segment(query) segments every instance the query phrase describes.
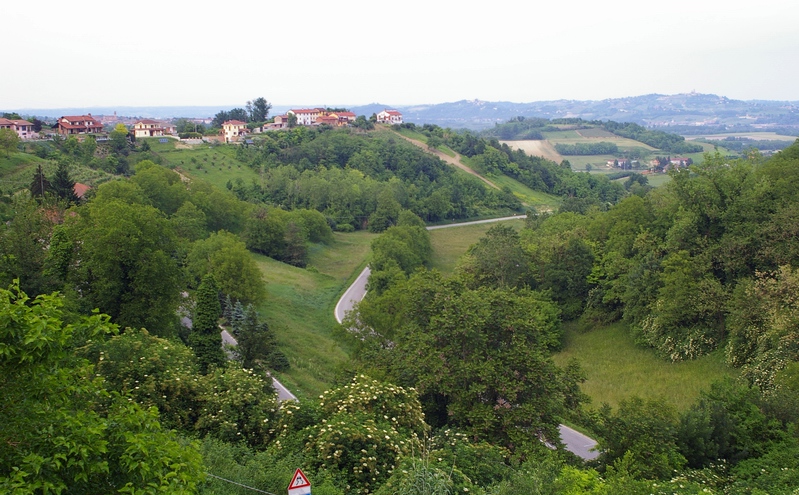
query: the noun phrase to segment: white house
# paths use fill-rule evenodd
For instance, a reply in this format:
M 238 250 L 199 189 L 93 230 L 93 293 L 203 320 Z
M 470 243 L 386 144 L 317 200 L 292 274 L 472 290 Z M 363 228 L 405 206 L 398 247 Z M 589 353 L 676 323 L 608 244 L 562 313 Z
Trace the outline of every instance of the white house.
M 293 114 L 297 119 L 297 125 L 301 125 L 308 126 L 314 124 L 319 116 L 323 115 L 325 109 L 317 108 L 311 109 L 292 109 L 288 110 L 287 114 Z
M 403 119 L 401 113 L 395 110 L 388 110 L 386 109 L 376 115 L 378 123 L 401 124 L 403 123 Z

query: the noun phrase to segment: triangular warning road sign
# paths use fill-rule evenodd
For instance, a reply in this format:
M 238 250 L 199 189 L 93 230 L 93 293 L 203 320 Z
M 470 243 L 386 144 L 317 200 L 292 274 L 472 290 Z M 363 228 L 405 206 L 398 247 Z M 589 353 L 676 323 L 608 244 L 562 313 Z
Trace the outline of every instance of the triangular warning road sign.
M 295 472 L 293 477 L 288 487 L 289 490 L 296 488 L 310 487 L 311 485 L 308 479 L 305 475 L 301 470 L 302 469 L 297 469 Z

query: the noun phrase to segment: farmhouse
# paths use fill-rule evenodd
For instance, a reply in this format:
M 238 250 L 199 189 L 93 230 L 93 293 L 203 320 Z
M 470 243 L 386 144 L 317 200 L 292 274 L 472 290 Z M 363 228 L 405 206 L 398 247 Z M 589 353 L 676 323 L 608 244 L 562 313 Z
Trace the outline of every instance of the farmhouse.
M 386 109 L 376 115 L 378 123 L 401 124 L 403 121 L 402 115 L 399 111 Z
M 93 134 L 102 132 L 103 128 L 101 123 L 90 115 L 73 116 L 63 116 L 59 118 L 57 122 L 53 127 L 60 135 L 89 134 Z
M 245 125 L 248 125 L 244 122 L 236 120 L 228 120 L 223 123 L 222 128 L 222 133 L 224 138 L 224 142 L 227 143 L 237 142 L 240 138 L 240 137 L 250 132 Z

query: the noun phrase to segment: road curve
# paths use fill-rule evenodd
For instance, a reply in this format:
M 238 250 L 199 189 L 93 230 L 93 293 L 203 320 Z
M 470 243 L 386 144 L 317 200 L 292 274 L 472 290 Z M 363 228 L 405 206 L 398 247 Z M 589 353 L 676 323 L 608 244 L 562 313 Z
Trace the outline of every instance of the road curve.
M 584 460 L 593 460 L 600 454 L 596 449 L 597 442 L 589 437 L 567 426 L 560 424 L 559 429 L 561 439 L 566 449 Z M 362 300 L 366 293 L 366 285 L 371 272 L 368 265 L 359 275 L 353 283 L 344 293 L 336 305 L 334 313 L 337 321 L 341 323 L 347 312 L 353 309 L 354 304 Z M 527 215 L 516 215 L 514 216 L 435 226 L 428 226 L 426 230 L 432 230 L 511 220 L 524 219 Z
M 344 293 L 336 305 L 334 313 L 336 319 L 340 324 L 348 312 L 351 311 L 356 303 L 363 299 L 366 293 L 366 285 L 371 272 L 368 265 L 359 275 L 350 287 Z M 480 224 L 490 223 L 502 221 L 525 219 L 527 215 L 515 215 L 511 216 L 466 222 L 432 226 L 425 227 L 428 230 L 436 230 L 440 229 Z

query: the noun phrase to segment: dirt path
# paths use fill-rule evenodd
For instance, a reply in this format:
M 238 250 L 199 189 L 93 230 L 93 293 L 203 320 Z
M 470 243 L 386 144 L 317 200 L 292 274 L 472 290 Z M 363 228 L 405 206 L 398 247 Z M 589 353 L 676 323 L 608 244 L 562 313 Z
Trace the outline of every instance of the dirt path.
M 412 139 L 395 132 L 395 134 L 415 145 L 427 152 L 436 156 L 445 162 L 477 177 L 493 188 L 499 190 L 500 188 L 494 183 L 482 176 L 472 169 L 460 162 L 461 157 L 462 156 L 455 152 L 455 157 L 451 157 L 440 151 L 434 149 L 432 150 L 428 148 L 426 144 L 420 141 Z

